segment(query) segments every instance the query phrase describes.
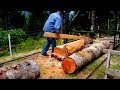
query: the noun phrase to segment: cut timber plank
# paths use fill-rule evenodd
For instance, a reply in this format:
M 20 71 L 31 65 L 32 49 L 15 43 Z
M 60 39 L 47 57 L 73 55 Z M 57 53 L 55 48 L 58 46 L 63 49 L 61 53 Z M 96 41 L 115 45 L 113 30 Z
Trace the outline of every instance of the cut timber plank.
M 116 79 L 120 79 L 120 70 L 116 70 L 108 68 L 109 69 L 106 69 L 105 73 L 111 75 L 109 76 L 113 76 L 115 80 Z
M 120 55 L 120 51 L 112 50 L 110 50 L 110 54 L 116 55 Z M 103 53 L 108 53 L 108 49 L 103 49 Z
M 56 33 L 45 32 L 44 34 L 44 38 L 45 37 L 58 38 L 62 38 L 73 39 L 78 40 L 76 39 L 81 39 L 85 38 L 85 36 L 81 36 L 73 35 L 65 34 L 61 34 L 57 35 Z

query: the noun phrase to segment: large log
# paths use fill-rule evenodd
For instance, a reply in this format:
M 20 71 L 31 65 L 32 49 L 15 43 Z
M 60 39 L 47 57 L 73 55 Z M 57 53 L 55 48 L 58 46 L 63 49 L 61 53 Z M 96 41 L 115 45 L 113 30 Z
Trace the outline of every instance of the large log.
M 28 60 L 23 62 L 22 62 L 18 64 L 10 65 L 12 66 L 1 67 L 0 70 L 0 79 L 35 79 L 39 78 L 40 74 L 40 69 L 38 64 L 36 64 L 38 63 L 33 60 Z
M 85 45 L 93 43 L 93 40 L 87 37 L 84 38 L 80 40 L 74 41 L 63 45 L 57 46 L 54 48 L 53 56 L 55 56 L 59 58 L 62 57 L 62 59 L 66 57 L 67 57 L 75 52 L 76 52 L 83 49 L 85 46 Z
M 44 37 L 57 38 L 62 38 L 73 39 L 77 40 L 80 39 L 85 38 L 85 36 L 81 36 L 73 35 L 65 34 L 61 34 L 57 35 L 56 33 L 45 32 L 44 35 Z
M 69 74 L 73 73 L 78 69 L 80 68 L 87 63 L 91 61 L 91 60 L 96 58 L 100 56 L 103 52 L 102 53 L 103 49 L 105 49 L 109 48 L 110 44 L 110 42 L 108 41 L 103 41 L 100 43 L 92 44 L 91 46 L 80 51 L 74 53 L 66 58 L 64 58 L 61 65 L 63 70 L 67 73 Z

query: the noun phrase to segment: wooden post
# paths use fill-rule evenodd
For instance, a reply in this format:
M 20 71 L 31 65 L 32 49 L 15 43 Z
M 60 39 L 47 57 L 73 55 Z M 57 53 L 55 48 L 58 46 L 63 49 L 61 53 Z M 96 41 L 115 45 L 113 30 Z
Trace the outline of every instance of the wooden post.
M 107 70 L 110 66 L 110 50 L 108 50 L 107 59 L 106 66 L 106 68 Z M 107 74 L 105 72 L 105 77 L 103 78 L 107 79 Z
M 11 46 L 10 35 L 9 33 L 8 35 L 9 45 L 10 53 L 10 57 L 12 57 L 12 53 Z
M 106 73 L 111 76 L 114 78 L 112 79 L 120 79 L 120 70 L 116 70 L 108 68 L 107 68 L 105 72 Z
M 107 49 L 103 49 L 103 53 L 108 53 L 109 50 L 110 52 L 110 54 L 113 55 L 120 55 L 120 51 L 112 50 Z

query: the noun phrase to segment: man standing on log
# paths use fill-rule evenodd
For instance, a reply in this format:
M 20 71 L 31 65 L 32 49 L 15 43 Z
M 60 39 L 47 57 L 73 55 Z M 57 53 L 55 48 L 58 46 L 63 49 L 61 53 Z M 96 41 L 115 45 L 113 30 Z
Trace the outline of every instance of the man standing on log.
M 58 11 L 54 13 L 51 13 L 46 22 L 45 23 L 43 28 L 44 32 L 49 32 L 59 34 L 60 33 L 60 29 L 62 22 L 62 11 Z M 45 44 L 41 53 L 42 55 L 47 56 L 48 56 L 47 52 L 51 44 L 52 46 L 52 54 L 54 50 L 54 49 L 56 46 L 56 39 L 54 38 L 47 38 L 47 40 Z

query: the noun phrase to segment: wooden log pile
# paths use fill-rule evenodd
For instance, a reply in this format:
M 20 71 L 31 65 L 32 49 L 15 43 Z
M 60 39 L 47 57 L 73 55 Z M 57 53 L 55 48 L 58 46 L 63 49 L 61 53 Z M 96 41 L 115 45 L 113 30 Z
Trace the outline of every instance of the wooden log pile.
M 33 60 L 28 60 L 23 62 L 22 62 L 18 64 L 10 65 L 12 66 L 2 67 L 0 69 L 0 79 L 35 79 L 39 78 L 40 74 L 40 69 L 38 64 L 36 64 L 38 63 Z
M 85 45 L 90 44 L 94 43 L 93 42 L 93 40 L 92 39 L 88 37 L 83 37 L 85 38 L 82 38 L 79 40 L 74 41 L 63 45 L 57 46 L 54 48 L 54 53 L 53 51 L 52 55 L 57 58 L 62 60 L 63 59 L 78 51 L 83 49 L 85 46 Z
M 66 58 L 64 58 L 61 65 L 63 70 L 67 73 L 69 74 L 73 73 L 78 69 L 80 68 L 87 63 L 91 61 L 91 60 L 96 58 L 100 56 L 103 52 L 102 53 L 103 49 L 108 49 L 110 45 L 110 42 L 108 41 L 103 41 L 100 43 L 92 44 L 90 47 L 82 49 L 83 50 L 74 53 Z

